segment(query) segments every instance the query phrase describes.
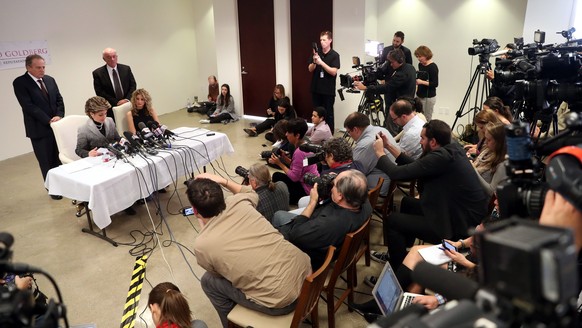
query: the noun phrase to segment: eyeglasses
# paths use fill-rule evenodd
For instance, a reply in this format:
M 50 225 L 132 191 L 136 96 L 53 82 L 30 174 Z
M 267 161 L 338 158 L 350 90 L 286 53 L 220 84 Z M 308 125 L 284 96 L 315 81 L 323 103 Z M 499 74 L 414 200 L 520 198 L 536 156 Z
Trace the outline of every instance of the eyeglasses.
M 394 118 L 392 116 L 391 119 L 393 122 L 397 122 L 395 121 L 401 116 L 398 116 Z

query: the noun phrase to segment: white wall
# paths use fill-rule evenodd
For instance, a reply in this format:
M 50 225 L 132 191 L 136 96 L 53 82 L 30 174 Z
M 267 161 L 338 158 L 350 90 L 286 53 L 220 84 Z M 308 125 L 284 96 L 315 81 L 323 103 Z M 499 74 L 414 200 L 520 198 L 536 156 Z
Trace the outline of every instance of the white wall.
M 562 43 L 567 40 L 557 33 L 572 27 L 573 21 L 574 8 L 575 0 L 556 0 L 552 1 L 542 0 L 529 0 L 527 4 L 526 17 L 523 28 L 524 43 L 533 43 L 534 31 L 538 30 L 546 32 L 545 44 Z M 578 37 L 582 35 L 582 31 L 573 34 Z
M 79 0 L 74 1 L 60 0 L 37 2 L 0 0 L 0 41 L 47 40 L 53 63 L 47 66 L 46 73 L 56 79 L 65 102 L 66 114 L 83 114 L 85 100 L 94 95 L 91 71 L 104 64 L 100 54 L 105 47 L 117 48 L 120 62 L 131 66 L 139 86 L 148 89 L 152 95 L 156 110 L 160 113 L 170 112 L 184 107 L 187 98 L 203 88 L 206 96 L 206 75 L 216 71 L 212 9 L 211 0 L 187 0 L 159 1 L 149 0 L 101 1 Z M 26 71 L 23 67 L 18 69 L 0 70 L 0 107 L 3 113 L 0 128 L 5 136 L 10 136 L 10 142 L 3 142 L 0 146 L 0 160 L 32 151 L 30 143 L 25 136 L 21 109 L 13 93 L 12 81 Z

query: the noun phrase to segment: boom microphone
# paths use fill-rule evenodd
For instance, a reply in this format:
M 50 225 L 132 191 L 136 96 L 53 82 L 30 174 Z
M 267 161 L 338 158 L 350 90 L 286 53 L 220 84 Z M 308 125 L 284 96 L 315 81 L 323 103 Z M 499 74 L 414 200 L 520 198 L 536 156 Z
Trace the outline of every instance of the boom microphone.
M 479 288 L 478 283 L 458 274 L 446 270 L 426 262 L 420 262 L 415 268 L 412 273 L 412 280 L 429 289 L 435 292 L 441 294 L 446 298 L 451 300 L 468 299 L 473 299 Z

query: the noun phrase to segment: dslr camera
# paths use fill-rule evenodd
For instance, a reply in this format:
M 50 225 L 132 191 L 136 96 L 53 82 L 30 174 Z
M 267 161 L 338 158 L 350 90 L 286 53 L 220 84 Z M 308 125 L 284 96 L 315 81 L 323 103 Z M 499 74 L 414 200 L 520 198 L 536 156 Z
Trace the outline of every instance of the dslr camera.
M 310 173 L 306 173 L 303 178 L 305 183 L 308 185 L 313 186 L 317 183 L 318 184 L 317 189 L 318 195 L 321 200 L 328 200 L 331 196 L 331 190 L 333 187 L 333 181 L 337 174 L 324 174 L 320 176 Z
M 303 144 L 299 147 L 302 151 L 306 152 L 310 152 L 314 154 L 309 156 L 308 156 L 304 159 L 303 164 L 304 167 L 307 166 L 321 162 L 325 160 L 325 151 L 324 153 L 323 148 L 321 145 L 311 144 Z
M 273 147 L 272 150 L 268 151 L 262 151 L 260 154 L 261 158 L 264 159 L 269 159 L 274 153 L 276 156 L 280 156 L 282 154 L 282 150 L 281 149 L 277 147 Z

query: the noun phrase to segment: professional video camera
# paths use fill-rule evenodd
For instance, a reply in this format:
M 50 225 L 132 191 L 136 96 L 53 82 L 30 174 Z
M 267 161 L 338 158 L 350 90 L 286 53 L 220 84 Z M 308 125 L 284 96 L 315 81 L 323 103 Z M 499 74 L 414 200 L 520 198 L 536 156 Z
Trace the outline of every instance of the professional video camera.
M 345 99 L 343 94 L 343 90 L 347 89 L 346 93 L 360 93 L 360 91 L 353 88 L 353 83 L 357 81 L 363 82 L 362 83 L 367 86 L 374 85 L 378 84 L 377 80 L 381 77 L 381 73 L 379 71 L 379 65 L 378 61 L 374 62 L 367 62 L 365 65 L 360 63 L 360 58 L 355 56 L 352 59 L 353 64 L 352 68 L 356 69 L 360 73 L 356 72 L 348 73 L 339 75 L 340 79 L 340 84 L 341 88 L 337 90 L 341 101 Z
M 472 56 L 477 55 L 487 55 L 492 53 L 498 50 L 499 49 L 499 45 L 496 39 L 483 39 L 480 41 L 477 39 L 473 39 L 473 43 L 472 41 L 473 46 L 468 48 L 468 54 Z
M 48 328 L 59 327 L 59 319 L 63 318 L 66 327 L 69 327 L 65 309 L 60 292 L 53 278 L 45 272 L 40 269 L 21 263 L 12 263 L 12 253 L 11 249 L 14 239 L 12 235 L 4 232 L 0 232 L 0 277 L 6 281 L 6 285 L 0 286 L 0 327 L 12 327 L 16 328 L 35 327 Z M 28 276 L 32 277 L 36 284 L 33 273 L 40 273 L 47 277 L 52 283 L 55 288 L 59 301 L 57 304 L 52 298 L 47 305 L 46 297 L 38 288 L 38 286 L 30 290 L 20 290 L 13 284 L 17 274 L 22 278 Z
M 303 178 L 304 182 L 308 185 L 313 186 L 318 183 L 317 190 L 320 200 L 328 200 L 331 196 L 331 190 L 333 187 L 333 181 L 337 175 L 335 174 L 324 174 L 320 176 L 310 173 L 306 173 Z
M 325 160 L 325 154 L 321 145 L 311 144 L 306 143 L 299 146 L 300 150 L 313 153 L 313 155 L 308 156 L 304 159 L 303 164 L 304 167 L 307 166 L 321 162 Z
M 539 225 L 533 222 L 516 219 L 509 219 L 491 225 L 485 230 L 476 234 L 473 241 L 477 246 L 479 285 L 474 281 L 425 262 L 418 263 L 412 274 L 413 280 L 450 300 L 445 306 L 430 314 L 418 308 L 407 308 L 377 322 L 377 326 L 384 327 L 438 328 L 445 327 L 571 327 L 576 314 L 577 282 L 577 256 L 572 232 L 567 229 Z

